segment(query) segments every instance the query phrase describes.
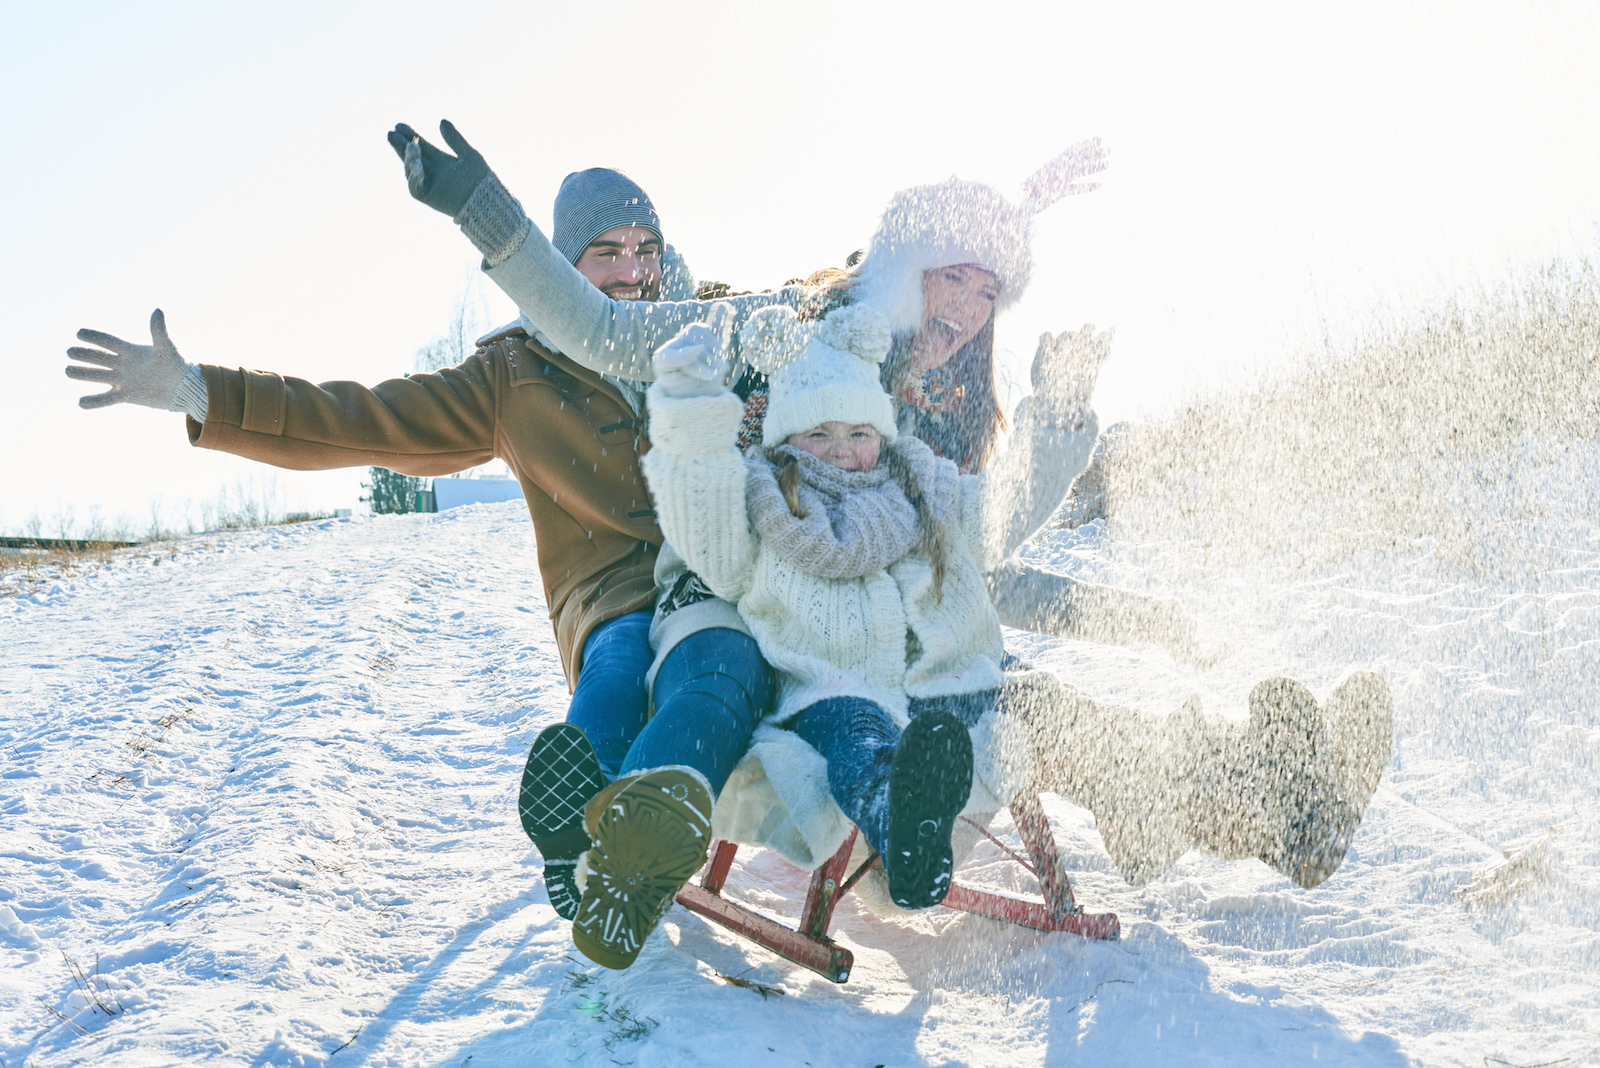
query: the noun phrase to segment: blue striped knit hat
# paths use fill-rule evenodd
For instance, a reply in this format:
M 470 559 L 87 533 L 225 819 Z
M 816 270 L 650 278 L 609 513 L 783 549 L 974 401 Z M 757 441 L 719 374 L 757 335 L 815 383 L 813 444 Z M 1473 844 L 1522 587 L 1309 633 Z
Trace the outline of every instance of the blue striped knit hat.
M 661 229 L 657 213 L 647 194 L 631 179 L 621 172 L 610 168 L 592 168 L 569 174 L 563 181 L 554 203 L 552 244 L 574 265 L 588 244 L 601 234 L 616 227 L 637 226 L 652 230 L 660 239 Z

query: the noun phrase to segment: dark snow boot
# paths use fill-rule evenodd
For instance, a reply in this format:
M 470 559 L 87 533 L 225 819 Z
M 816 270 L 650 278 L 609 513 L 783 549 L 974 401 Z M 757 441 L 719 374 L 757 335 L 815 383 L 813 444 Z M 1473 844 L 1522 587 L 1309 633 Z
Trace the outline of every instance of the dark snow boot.
M 583 817 L 583 825 L 588 837 L 592 841 L 597 835 L 600 818 L 604 813 L 615 795 L 640 778 L 650 770 L 622 774 L 590 798 L 585 807 Z
M 583 824 L 585 804 L 607 784 L 593 748 L 582 728 L 562 722 L 541 730 L 530 750 L 519 792 L 519 812 L 523 828 L 543 858 L 546 887 L 552 905 L 560 917 L 570 920 L 575 916 L 580 896 L 573 878 L 576 861 L 592 844 Z
M 940 709 L 919 715 L 899 736 L 888 783 L 888 814 L 884 867 L 891 899 L 903 909 L 922 909 L 941 903 L 950 889 L 953 865 L 951 838 L 957 816 L 966 804 L 971 790 L 973 758 L 970 733 L 954 715 Z
M 683 766 L 670 766 L 646 771 L 611 796 L 595 819 L 594 844 L 585 858 L 584 888 L 572 929 L 574 945 L 594 962 L 612 969 L 626 969 L 634 962 L 644 943 L 681 888 L 704 865 L 708 852 L 713 799 L 708 781 L 696 770 Z

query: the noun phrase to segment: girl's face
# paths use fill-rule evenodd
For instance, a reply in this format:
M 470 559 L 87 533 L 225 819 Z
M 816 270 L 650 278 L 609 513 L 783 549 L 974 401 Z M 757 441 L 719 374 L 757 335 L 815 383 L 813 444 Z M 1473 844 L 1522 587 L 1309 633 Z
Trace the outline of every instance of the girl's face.
M 837 421 L 828 421 L 818 426 L 789 436 L 786 443 L 810 454 L 839 469 L 849 471 L 871 471 L 876 467 L 880 450 L 881 440 L 878 430 L 870 424 L 847 424 Z
M 923 272 L 923 312 L 918 336 L 919 348 L 935 361 L 925 365 L 924 370 L 941 366 L 974 337 L 992 317 L 995 303 L 1000 293 L 1000 284 L 988 270 L 972 265 L 952 265 Z

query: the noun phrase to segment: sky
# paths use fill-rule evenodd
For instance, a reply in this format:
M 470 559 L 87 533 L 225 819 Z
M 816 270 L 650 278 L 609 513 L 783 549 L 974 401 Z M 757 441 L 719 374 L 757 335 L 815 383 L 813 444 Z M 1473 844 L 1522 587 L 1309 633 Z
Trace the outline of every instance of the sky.
M 597 164 L 625 168 L 652 194 L 667 233 L 699 276 L 759 289 L 840 261 L 866 242 L 891 191 L 957 174 L 1014 194 L 1033 170 L 1079 139 L 1101 136 L 1112 158 L 1099 192 L 1058 203 L 1037 221 L 1033 288 L 996 331 L 1011 379 L 1023 379 L 1038 334 L 1092 324 L 1118 330 L 1095 400 L 1102 422 L 1157 416 L 1176 402 L 1345 345 L 1361 331 L 1594 244 L 1600 201 L 1600 7 L 1560 2 L 1154 5 L 871 3 L 387 3 L 0 5 L 0 84 L 10 152 L 0 174 L 0 371 L 6 379 L 0 533 L 21 533 L 34 516 L 51 535 L 100 517 L 139 527 L 198 519 L 197 504 L 251 495 L 290 510 L 355 507 L 364 471 L 291 473 L 189 446 L 181 416 L 123 405 L 85 412 L 75 402 L 88 389 L 62 375 L 75 330 L 87 326 L 147 341 L 149 312 L 159 306 L 187 360 L 370 383 L 411 370 L 414 350 L 443 332 L 479 257 L 447 219 L 411 200 L 384 133 L 401 120 L 429 133 L 451 118 L 546 230 L 553 194 L 565 173 Z M 489 285 L 491 316 L 505 322 L 515 310 Z

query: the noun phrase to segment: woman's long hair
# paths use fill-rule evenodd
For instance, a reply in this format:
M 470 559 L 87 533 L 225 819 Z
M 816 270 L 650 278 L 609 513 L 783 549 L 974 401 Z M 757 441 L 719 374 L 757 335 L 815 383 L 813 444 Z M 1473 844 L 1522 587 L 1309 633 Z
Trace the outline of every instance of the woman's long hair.
M 992 318 L 945 364 L 954 394 L 941 414 L 910 406 L 915 418 L 915 434 L 933 448 L 935 452 L 956 462 L 964 473 L 981 471 L 991 458 L 1001 432 L 1008 426 L 995 391 L 993 352 L 994 323 Z M 886 389 L 892 389 L 909 359 L 915 340 L 914 334 L 896 336 L 881 377 Z

